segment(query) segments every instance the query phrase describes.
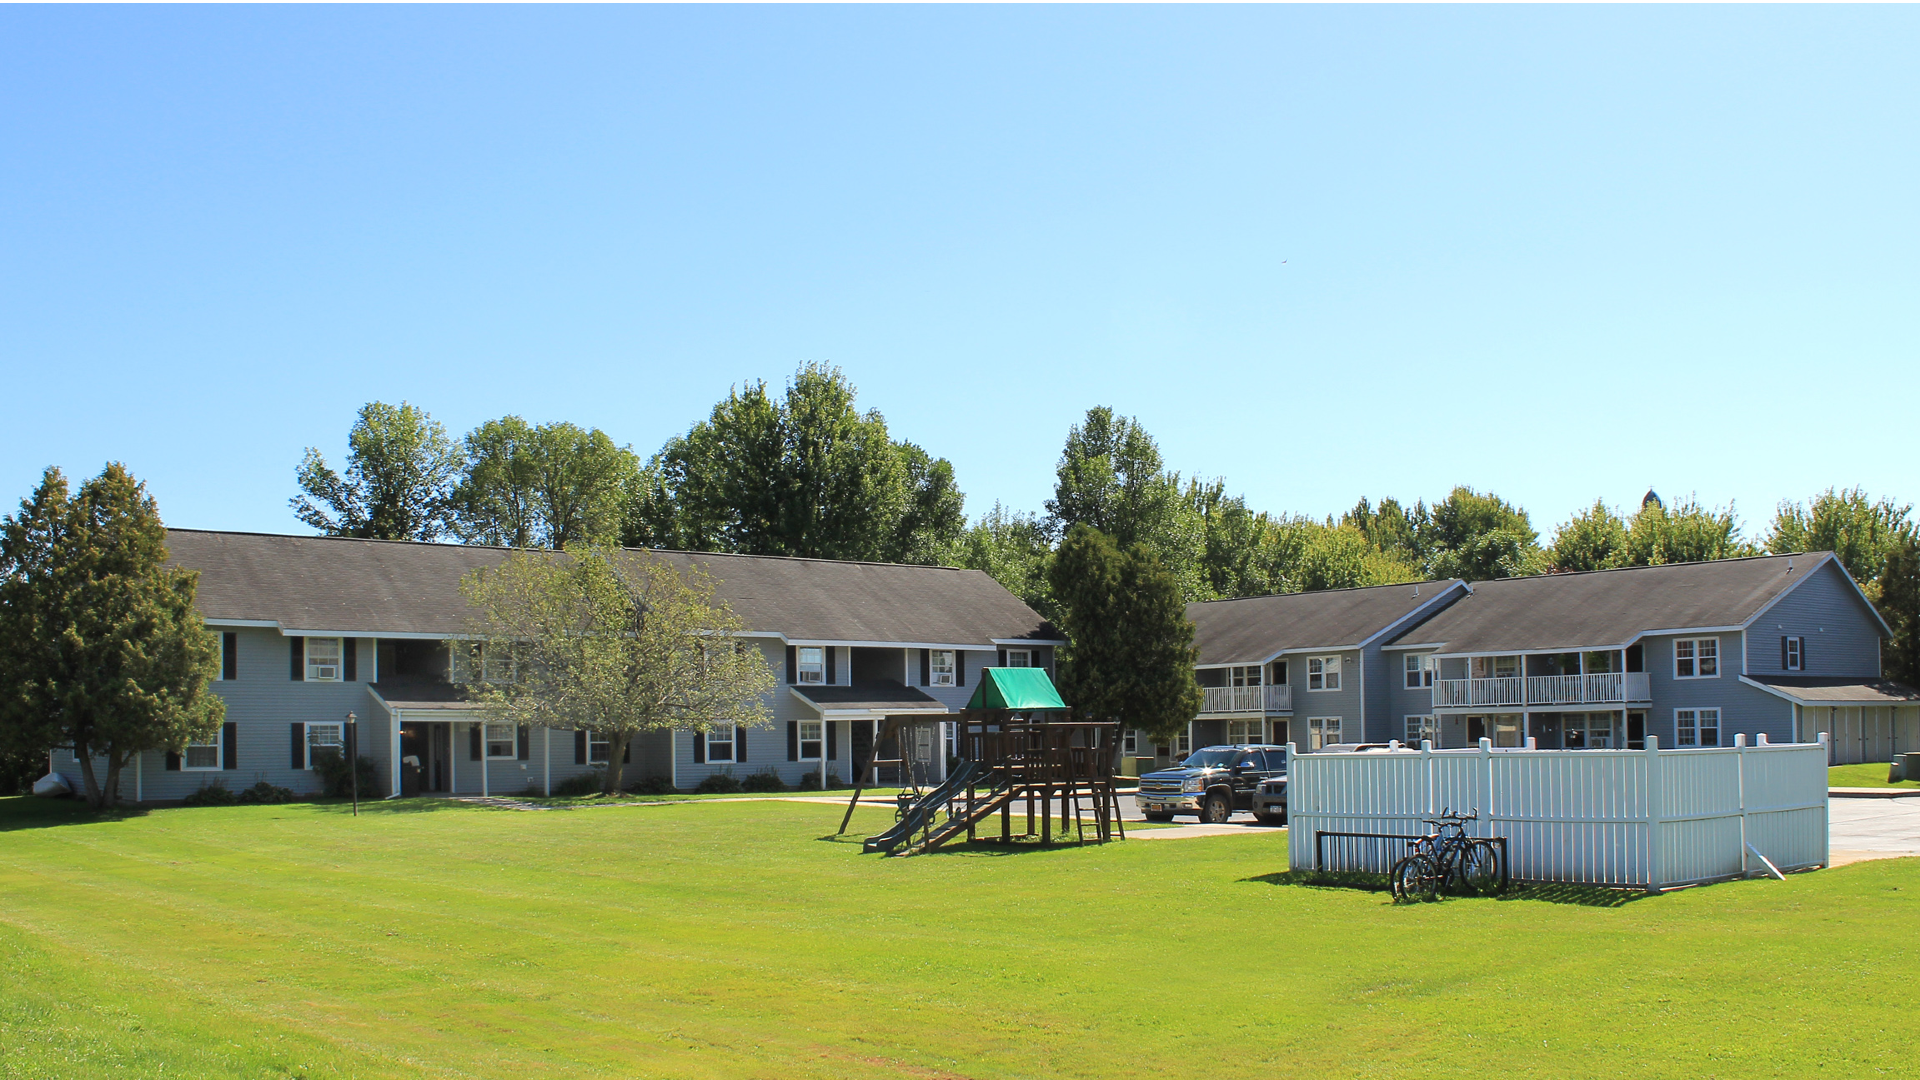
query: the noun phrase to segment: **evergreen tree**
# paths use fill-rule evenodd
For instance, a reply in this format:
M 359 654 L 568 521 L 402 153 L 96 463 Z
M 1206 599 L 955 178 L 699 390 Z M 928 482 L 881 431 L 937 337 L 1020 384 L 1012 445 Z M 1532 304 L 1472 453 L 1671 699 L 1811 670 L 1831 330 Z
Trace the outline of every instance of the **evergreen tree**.
M 181 748 L 189 741 L 213 738 L 225 717 L 223 700 L 206 688 L 218 674 L 218 647 L 195 607 L 196 572 L 167 566 L 166 534 L 153 499 L 115 462 L 71 495 L 63 474 L 50 468 L 35 493 L 0 524 L 0 742 L 15 753 L 41 754 L 58 747 L 70 747 L 77 757 L 89 804 L 97 809 L 116 805 L 121 769 L 140 752 Z
M 1142 730 L 1157 738 L 1170 737 L 1197 714 L 1203 698 L 1192 669 L 1197 660 L 1193 624 L 1185 617 L 1185 600 L 1176 581 L 1143 543 L 1122 550 L 1112 539 L 1085 525 L 1073 527 L 1054 557 L 1048 574 L 1067 641 L 1061 667 L 1063 696 L 1087 719 L 1118 721 L 1123 728 Z
M 334 472 L 318 449 L 308 448 L 296 476 L 302 493 L 289 501 L 299 520 L 326 535 L 374 539 L 430 541 L 438 538 L 449 524 L 449 494 L 461 470 L 461 454 L 440 423 L 421 410 L 405 402 L 397 408 L 377 401 L 363 406 L 350 433 L 346 476 Z

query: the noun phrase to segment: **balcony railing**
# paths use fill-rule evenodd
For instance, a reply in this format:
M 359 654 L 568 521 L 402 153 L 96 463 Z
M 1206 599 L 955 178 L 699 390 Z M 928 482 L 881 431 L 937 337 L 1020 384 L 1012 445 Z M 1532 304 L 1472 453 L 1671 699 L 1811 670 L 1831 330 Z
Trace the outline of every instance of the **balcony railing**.
M 1542 706 L 1596 704 L 1618 704 L 1650 700 L 1648 675 L 1644 672 L 1603 674 L 1439 680 L 1434 683 L 1434 703 L 1435 708 L 1490 706 Z
M 1203 702 L 1200 715 L 1237 714 L 1258 715 L 1291 712 L 1291 685 L 1272 685 L 1247 687 L 1203 687 Z

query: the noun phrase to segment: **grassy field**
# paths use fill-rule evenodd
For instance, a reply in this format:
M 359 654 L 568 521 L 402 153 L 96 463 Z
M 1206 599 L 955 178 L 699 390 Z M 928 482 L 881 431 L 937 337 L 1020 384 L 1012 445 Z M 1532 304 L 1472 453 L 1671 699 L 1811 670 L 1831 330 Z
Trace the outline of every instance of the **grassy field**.
M 1889 768 L 1888 763 L 1865 763 L 1861 764 L 1829 766 L 1829 787 L 1912 788 L 1920 788 L 1920 783 L 1912 781 L 1888 782 Z
M 995 854 L 973 851 L 888 861 L 830 839 L 840 809 L 816 804 L 730 801 L 536 813 L 434 803 L 384 804 L 354 820 L 337 804 L 168 810 L 98 821 L 67 804 L 0 799 L 0 1076 L 493 1077 L 1376 1077 L 1660 1077 L 1869 1076 L 1910 1067 L 1902 985 L 1910 968 L 1897 931 L 1920 914 L 1920 861 L 1889 861 L 1642 898 L 1578 890 L 1395 907 L 1380 893 L 1292 884 L 1285 875 L 1285 833 Z M 890 814 L 861 809 L 855 827 L 880 828 Z

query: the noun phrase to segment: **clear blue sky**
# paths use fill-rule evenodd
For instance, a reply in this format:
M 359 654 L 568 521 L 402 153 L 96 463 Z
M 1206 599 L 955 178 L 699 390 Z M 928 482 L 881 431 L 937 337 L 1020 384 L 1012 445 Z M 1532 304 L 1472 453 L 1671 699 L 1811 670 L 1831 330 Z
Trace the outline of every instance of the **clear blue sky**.
M 1464 482 L 1522 503 L 1543 531 L 1595 497 L 1632 504 L 1647 487 L 1737 506 L 1756 531 L 1779 501 L 1840 483 L 1920 499 L 1913 402 L 1920 399 L 1920 11 L 1908 7 L 992 8 L 0 8 L 0 500 L 11 509 L 50 463 L 82 477 L 119 458 L 149 483 L 171 525 L 300 532 L 286 506 L 303 446 L 340 459 L 353 410 L 369 399 L 417 402 L 457 434 L 502 413 L 595 425 L 647 455 L 744 379 L 782 383 L 803 360 L 839 363 L 895 432 L 954 462 L 970 509 L 1042 507 L 1066 428 L 1095 403 L 1139 416 L 1180 471 L 1222 477 L 1260 509 L 1326 515 L 1364 495 L 1431 499 Z

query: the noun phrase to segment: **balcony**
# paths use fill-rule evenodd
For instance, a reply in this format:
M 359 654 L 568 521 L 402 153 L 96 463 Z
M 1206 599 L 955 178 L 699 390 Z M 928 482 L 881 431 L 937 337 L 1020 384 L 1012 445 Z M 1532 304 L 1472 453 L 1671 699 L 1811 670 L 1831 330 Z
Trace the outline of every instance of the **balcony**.
M 1434 708 L 1509 707 L 1538 707 L 1605 704 L 1615 705 L 1650 701 L 1649 676 L 1644 672 L 1446 680 L 1435 681 L 1433 702 Z
M 1291 685 L 1243 687 L 1203 687 L 1203 703 L 1199 715 L 1203 717 L 1227 715 L 1266 715 L 1291 713 Z

